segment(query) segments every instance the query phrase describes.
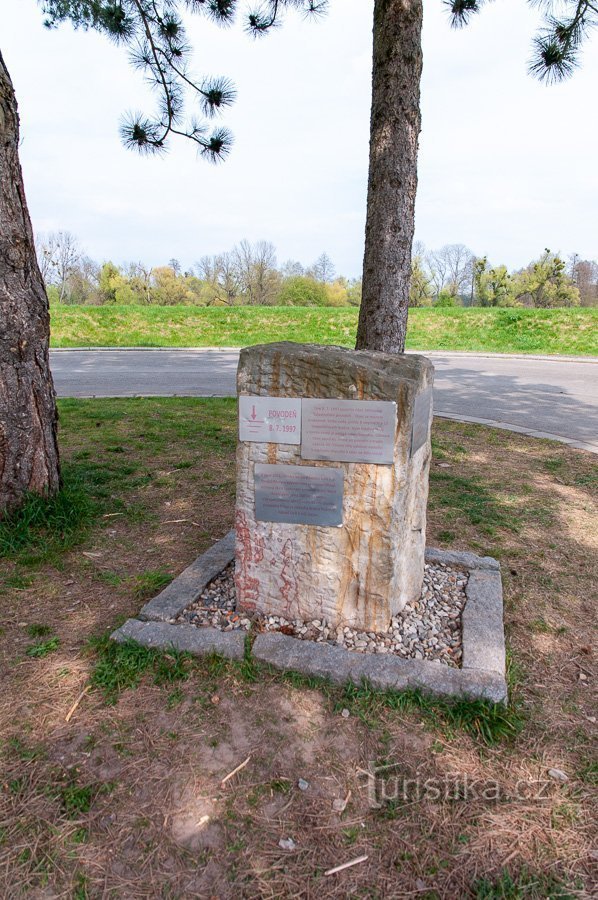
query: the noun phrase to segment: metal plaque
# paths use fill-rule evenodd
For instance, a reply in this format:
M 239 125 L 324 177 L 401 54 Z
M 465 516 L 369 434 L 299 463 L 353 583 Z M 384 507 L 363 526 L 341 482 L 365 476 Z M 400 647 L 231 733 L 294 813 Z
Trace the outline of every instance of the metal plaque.
M 239 437 L 240 441 L 271 443 L 299 444 L 301 439 L 301 400 L 294 398 L 251 396 L 242 395 L 239 398 Z
M 257 521 L 325 526 L 342 526 L 342 516 L 344 474 L 341 468 L 288 465 L 255 464 L 255 513 Z
M 417 395 L 414 406 L 412 429 L 411 451 L 410 452 L 411 457 L 427 442 L 428 438 L 431 408 L 432 404 L 432 389 L 428 388 Z
M 394 445 L 397 416 L 397 405 L 394 401 L 358 400 L 302 399 L 302 427 L 301 456 L 305 459 L 378 464 L 392 464 L 394 459 Z

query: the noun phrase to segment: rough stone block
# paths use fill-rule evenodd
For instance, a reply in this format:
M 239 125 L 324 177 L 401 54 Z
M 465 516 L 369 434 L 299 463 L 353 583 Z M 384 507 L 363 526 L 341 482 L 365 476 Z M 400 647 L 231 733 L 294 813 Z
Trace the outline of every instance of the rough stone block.
M 314 345 L 279 343 L 246 348 L 241 353 L 238 374 L 238 395 L 394 401 L 398 405 L 392 464 L 302 460 L 300 445 L 275 443 L 239 442 L 237 457 L 236 554 L 236 588 L 240 608 L 302 619 L 324 618 L 332 625 L 345 624 L 365 630 L 386 630 L 392 616 L 420 594 L 423 579 L 432 407 L 421 403 L 421 395 L 432 388 L 433 367 L 429 360 L 417 355 L 393 355 Z M 256 521 L 254 467 L 258 463 L 340 467 L 344 473 L 343 522 L 341 528 Z M 420 396 L 418 425 L 412 453 L 412 431 L 416 398 Z
M 208 583 L 223 570 L 233 557 L 235 542 L 235 533 L 231 530 L 227 535 L 200 556 L 178 576 L 159 594 L 143 606 L 139 614 L 139 618 L 154 621 L 167 621 L 175 617 L 190 604 L 196 601 Z
M 135 619 L 129 619 L 110 636 L 119 644 L 131 639 L 145 647 L 166 649 L 171 648 L 198 656 L 216 653 L 227 658 L 240 660 L 244 658 L 245 632 L 238 631 L 224 632 L 209 627 L 199 628 L 192 626 L 159 622 L 145 622 Z
M 391 689 L 395 690 L 418 689 L 423 692 L 443 696 L 462 696 L 487 699 L 493 702 L 505 702 L 507 695 L 504 679 L 494 672 L 467 671 L 425 661 L 409 660 L 374 654 L 361 654 L 328 644 L 305 641 L 279 633 L 263 633 L 256 638 L 252 651 L 253 658 L 281 670 L 293 670 L 306 675 L 326 678 L 337 684 L 343 684 L 350 681 L 358 685 L 365 680 L 378 690 Z
M 500 570 L 500 565 L 498 561 L 492 557 L 480 557 L 470 552 L 464 551 L 460 551 L 444 550 L 428 547 L 425 552 L 425 562 L 432 564 L 441 564 L 463 568 L 470 570 L 477 569 L 488 569 L 498 571 Z
M 472 669 L 496 672 L 504 676 L 506 659 L 504 636 L 502 587 L 500 571 L 476 568 L 470 571 L 466 592 L 467 600 L 462 616 L 463 640 L 463 670 Z

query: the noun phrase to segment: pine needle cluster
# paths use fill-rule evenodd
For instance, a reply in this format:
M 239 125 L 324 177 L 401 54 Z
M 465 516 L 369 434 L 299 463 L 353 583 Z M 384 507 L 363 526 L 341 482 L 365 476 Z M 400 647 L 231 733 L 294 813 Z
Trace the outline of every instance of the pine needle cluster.
M 222 26 L 230 25 L 239 14 L 239 0 L 38 0 L 45 15 L 45 23 L 49 29 L 68 19 L 75 27 L 97 30 L 127 48 L 131 64 L 141 72 L 158 97 L 157 107 L 152 115 L 136 112 L 125 115 L 121 124 L 121 134 L 124 144 L 143 153 L 159 153 L 165 151 L 170 135 L 182 136 L 196 143 L 201 154 L 212 162 L 222 160 L 229 153 L 233 140 L 231 132 L 226 128 L 211 122 L 235 101 L 236 89 L 232 82 L 224 76 L 198 78 L 189 71 L 191 49 L 187 39 L 182 15 L 187 11 L 199 13 Z M 255 36 L 262 35 L 279 23 L 285 10 L 293 7 L 308 16 L 317 16 L 325 11 L 327 0 L 263 0 L 261 7 L 243 12 L 246 29 Z M 197 112 L 189 114 L 187 110 L 189 95 Z
M 549 84 L 563 80 L 571 75 L 579 63 L 579 52 L 584 40 L 592 29 L 598 25 L 598 2 L 594 0 L 528 0 L 532 6 L 539 7 L 543 15 L 543 23 L 533 40 L 533 50 L 528 69 L 532 75 Z M 449 9 L 453 27 L 461 27 L 467 24 L 475 13 L 479 12 L 487 0 L 446 0 L 446 5 Z

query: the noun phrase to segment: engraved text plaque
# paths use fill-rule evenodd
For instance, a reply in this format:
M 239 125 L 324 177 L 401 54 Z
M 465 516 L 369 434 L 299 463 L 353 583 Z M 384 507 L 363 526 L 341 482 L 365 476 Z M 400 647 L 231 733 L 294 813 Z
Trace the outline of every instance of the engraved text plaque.
M 326 526 L 342 526 L 342 515 L 344 474 L 341 468 L 291 465 L 276 465 L 256 463 L 254 472 L 255 478 L 255 516 L 258 521 Z
M 428 388 L 417 395 L 414 406 L 413 422 L 412 425 L 411 458 L 428 440 L 429 421 L 432 399 L 432 390 Z
M 304 459 L 392 465 L 394 458 L 394 444 L 397 415 L 397 404 L 393 401 L 359 400 L 302 399 L 302 430 L 301 455 Z

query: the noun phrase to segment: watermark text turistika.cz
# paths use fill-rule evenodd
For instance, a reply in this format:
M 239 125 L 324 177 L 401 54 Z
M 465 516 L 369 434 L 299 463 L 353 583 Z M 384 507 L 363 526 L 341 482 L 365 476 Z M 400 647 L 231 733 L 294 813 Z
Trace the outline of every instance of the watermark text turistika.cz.
M 438 776 L 428 777 L 407 774 L 398 764 L 377 765 L 371 760 L 367 770 L 361 770 L 361 777 L 367 792 L 369 807 L 378 809 L 389 803 L 402 802 L 410 803 L 425 802 L 467 802 L 482 800 L 490 803 L 511 802 L 515 801 L 536 802 L 549 799 L 550 789 L 555 783 L 542 779 L 522 779 L 507 787 L 496 780 L 475 778 L 467 773 L 447 773 Z

